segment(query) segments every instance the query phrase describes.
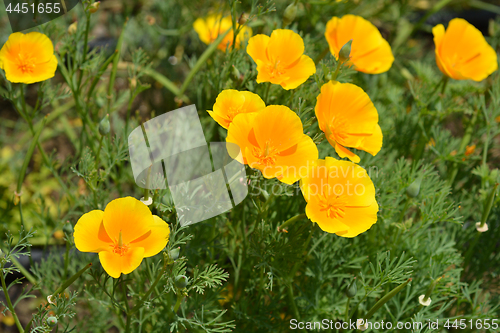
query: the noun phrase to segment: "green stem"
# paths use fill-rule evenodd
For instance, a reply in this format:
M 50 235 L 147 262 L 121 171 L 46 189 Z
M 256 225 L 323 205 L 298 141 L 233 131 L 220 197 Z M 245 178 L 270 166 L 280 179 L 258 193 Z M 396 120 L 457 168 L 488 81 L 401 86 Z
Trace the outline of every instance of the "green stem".
M 264 83 L 266 84 L 264 95 L 264 102 L 267 104 L 265 105 L 269 104 L 269 99 L 268 101 L 269 96 L 269 92 L 272 84 L 270 83 L 272 82 L 268 82 Z
M 142 298 L 139 303 L 130 310 L 129 313 L 131 315 L 141 308 L 155 288 L 157 284 L 158 284 L 164 273 L 165 272 L 169 262 L 167 256 L 168 256 L 164 251 L 163 256 L 164 263 L 161 271 L 158 275 L 156 279 L 150 288 Z
M 9 295 L 5 280 L 4 273 L 3 274 L 4 261 L 1 266 L 0 272 L 0 276 L 2 288 L 4 292 L 5 298 L 6 296 L 7 305 L 13 317 L 17 327 L 20 333 L 24 333 L 24 330 L 21 324 L 13 306 Z
M 483 214 L 482 214 L 480 227 L 483 227 L 486 222 L 494 202 L 495 194 L 496 196 L 496 191 L 499 185 L 497 182 L 493 187 L 489 194 L 489 195 L 485 203 L 483 210 Z
M 47 119 L 47 116 L 45 116 L 42 122 L 36 132 L 29 148 L 26 154 L 19 176 L 17 184 L 17 195 L 20 195 L 21 190 L 27 168 L 39 139 L 39 138 L 44 127 Z
M 492 4 L 477 0 L 472 0 L 468 2 L 469 6 L 480 9 L 486 10 L 496 14 L 500 15 L 500 6 L 495 6 L 497 5 Z
M 99 169 L 100 158 L 100 154 L 102 147 L 103 140 L 104 136 L 102 134 L 100 137 L 99 144 L 97 152 L 96 163 L 96 168 Z
M 278 228 L 279 231 L 283 230 L 286 226 L 287 227 L 296 221 L 305 218 L 307 218 L 306 214 L 300 214 L 296 216 L 291 218 L 286 221 L 280 226 Z
M 431 15 L 437 12 L 453 0 L 442 0 L 437 3 L 419 20 L 414 26 L 408 38 L 412 35 L 418 30 L 420 29 L 420 28 Z
M 318 55 L 314 61 L 315 65 L 316 65 L 328 54 L 329 50 L 329 46 L 327 46 L 322 52 L 322 53 Z
M 472 137 L 473 132 L 475 124 L 477 119 L 478 113 L 479 112 L 475 111 L 468 125 L 467 126 L 464 136 L 463 135 L 459 149 L 459 151 L 460 155 L 465 149 L 468 144 L 469 144 Z M 458 172 L 458 163 L 454 162 L 448 175 L 448 179 L 447 184 L 448 186 L 452 186 L 453 183 L 456 176 Z
M 174 312 L 177 312 L 179 308 L 184 297 L 182 294 L 183 293 L 179 290 L 178 290 L 176 303 L 174 307 Z
M 413 278 L 409 278 L 407 281 L 392 290 L 380 299 L 368 312 L 364 317 L 363 315 L 363 319 L 366 320 L 370 319 L 375 312 L 380 308 L 388 301 L 392 298 L 404 288 L 412 279 Z
M 348 297 L 347 299 L 345 313 L 345 322 L 348 322 L 349 320 L 349 312 L 350 298 Z
M 292 282 L 286 284 L 286 286 L 287 292 L 292 309 L 293 312 L 296 319 L 299 320 L 300 316 L 300 314 L 297 307 L 293 293 L 293 288 L 291 283 Z
M 182 96 L 186 90 L 189 84 L 195 75 L 201 68 L 206 62 L 211 55 L 216 51 L 217 47 L 220 43 L 225 37 L 232 29 L 231 28 L 226 31 L 220 35 L 218 37 L 204 52 L 200 57 L 194 66 L 189 73 L 182 85 L 177 96 L 178 97 Z
M 342 63 L 339 58 L 339 61 L 338 59 L 336 69 L 332 77 L 331 81 L 335 81 L 337 79 L 340 69 Z
M 115 56 L 113 59 L 113 63 L 109 81 L 108 88 L 107 96 L 108 100 L 107 107 L 107 113 L 111 113 L 111 106 L 112 94 L 116 77 L 117 70 L 119 61 L 120 60 L 121 52 L 122 47 L 126 28 L 128 22 L 128 18 L 127 18 L 123 26 L 120 36 L 118 40 L 117 45 L 115 52 Z
M 92 266 L 92 263 L 89 263 L 79 271 L 70 278 L 63 283 L 53 294 L 54 295 L 60 294 L 61 293 L 68 287 L 77 279 L 88 269 Z

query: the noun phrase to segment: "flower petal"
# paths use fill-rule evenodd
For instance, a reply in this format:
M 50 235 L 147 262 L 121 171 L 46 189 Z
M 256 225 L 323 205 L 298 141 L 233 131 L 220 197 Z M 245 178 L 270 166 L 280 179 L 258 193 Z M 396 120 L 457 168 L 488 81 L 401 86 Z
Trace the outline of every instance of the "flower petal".
M 248 44 L 246 51 L 255 62 L 259 60 L 263 62 L 268 62 L 267 54 L 267 50 L 270 39 L 268 35 L 258 34 L 249 39 Z
M 356 236 L 370 229 L 372 225 L 376 223 L 377 219 L 377 213 L 379 208 L 377 203 L 375 200 L 372 205 L 368 207 L 360 208 L 346 208 L 345 215 L 342 220 L 348 227 L 347 233 L 337 233 L 337 235 L 342 237 L 351 238 Z
M 149 257 L 154 256 L 164 249 L 168 242 L 170 232 L 168 224 L 159 217 L 153 214 L 153 219 L 154 223 L 148 227 L 150 229 L 149 236 L 147 233 L 145 238 L 142 237 L 131 242 L 131 248 L 139 247 L 144 248 L 144 252 L 143 257 Z
M 121 232 L 123 243 L 128 243 L 143 235 L 149 231 L 148 227 L 154 223 L 153 216 L 148 207 L 140 201 L 132 197 L 126 197 L 113 200 L 105 207 L 103 219 L 104 221 L 104 226 L 108 234 L 113 241 L 117 242 Z
M 94 252 L 96 253 L 104 250 L 108 250 L 111 242 L 105 231 L 103 231 L 103 220 L 104 212 L 100 210 L 94 210 L 83 215 L 78 221 L 74 228 L 74 239 L 76 248 L 82 252 Z
M 307 55 L 302 55 L 299 59 L 299 61 L 285 71 L 288 78 L 284 80 L 281 84 L 284 89 L 288 90 L 296 88 L 307 80 L 311 76 L 316 72 L 316 67 L 313 60 Z
M 277 29 L 272 32 L 269 43 L 267 53 L 269 60 L 273 63 L 279 62 L 281 64 L 286 67 L 296 62 L 304 54 L 304 43 L 302 37 L 293 31 L 288 29 Z
M 99 257 L 101 264 L 103 268 L 111 277 L 116 278 L 120 277 L 121 273 L 125 274 L 129 274 L 138 267 L 141 263 L 144 257 L 144 248 L 136 247 L 128 250 L 126 254 L 122 255 L 108 251 L 103 251 L 99 252 Z
M 347 149 L 338 143 L 336 143 L 335 147 L 334 147 L 336 152 L 339 156 L 339 157 L 343 158 L 347 157 L 350 160 L 355 163 L 359 163 L 361 161 L 360 160 L 359 156 Z

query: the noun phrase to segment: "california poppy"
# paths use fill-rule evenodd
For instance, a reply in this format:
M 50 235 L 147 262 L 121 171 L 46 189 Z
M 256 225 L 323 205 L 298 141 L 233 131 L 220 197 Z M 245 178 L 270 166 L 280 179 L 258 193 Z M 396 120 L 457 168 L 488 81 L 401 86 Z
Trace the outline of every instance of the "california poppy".
M 94 210 L 83 215 L 78 221 L 74 229 L 74 239 L 76 248 L 81 251 L 98 253 L 103 268 L 112 277 L 119 278 L 121 273 L 128 274 L 137 268 L 145 257 L 150 257 L 159 253 L 167 244 L 170 232 L 168 224 L 159 217 L 152 214 L 148 207 L 137 199 L 129 197 L 112 200 L 106 207 L 104 211 Z
M 331 81 L 321 86 L 321 92 L 318 96 L 315 108 L 315 112 L 320 128 L 325 134 L 326 138 L 335 149 L 337 153 L 340 157 L 346 157 L 355 163 L 359 163 L 360 159 L 356 154 L 346 148 L 347 147 L 363 150 L 375 155 L 379 152 L 382 146 L 383 137 L 381 129 L 378 123 L 378 112 L 367 94 L 359 87 L 353 84 L 347 83 L 340 83 L 336 81 Z
M 481 81 L 498 69 L 497 59 L 497 55 L 494 49 L 488 44 L 480 31 L 465 20 L 460 18 L 456 18 L 450 21 L 446 30 L 442 24 L 435 26 L 432 30 L 434 37 L 435 46 L 436 62 L 441 72 L 447 76 L 456 80 L 463 80 L 470 79 L 476 81 Z
M 310 168 L 308 172 L 301 180 L 300 186 L 304 197 L 307 202 L 306 209 L 306 215 L 313 222 L 317 223 L 322 230 L 344 237 L 354 237 L 367 230 L 377 221 L 378 204 L 375 199 L 375 188 L 366 171 L 361 167 L 351 162 L 339 160 L 326 156 L 325 160 L 318 160 Z
M 331 52 L 338 60 L 340 51 L 345 44 L 352 40 L 350 56 L 349 60 L 347 64 L 354 65 L 354 68 L 358 71 L 370 74 L 377 74 L 385 72 L 389 70 L 394 60 L 390 45 L 382 36 L 377 28 L 370 22 L 360 16 L 352 15 L 345 15 L 341 18 L 335 17 L 328 21 L 326 27 L 325 36 Z
M 222 17 L 219 15 L 211 15 L 205 18 L 199 18 L 194 22 L 193 27 L 202 42 L 208 45 L 215 41 L 219 35 L 232 28 L 232 20 L 230 16 Z M 243 26 L 237 35 L 235 47 L 239 48 L 243 42 L 252 36 L 252 29 L 247 26 Z M 218 49 L 223 50 L 232 45 L 234 36 L 234 32 L 230 31 L 218 45 Z
M 227 129 L 236 115 L 243 113 L 257 112 L 265 108 L 265 103 L 258 95 L 248 91 L 239 91 L 231 89 L 227 89 L 222 91 L 218 96 L 213 107 L 213 111 L 208 111 L 211 117 L 224 128 Z
M 6 75 L 6 79 L 13 83 L 24 83 L 29 84 L 46 80 L 52 78 L 55 74 L 58 63 L 51 40 L 45 35 L 37 32 L 32 32 L 25 34 L 17 32 L 10 35 L 9 38 L 0 51 L 0 68 L 4 70 Z
M 304 54 L 304 43 L 301 36 L 291 30 L 283 29 L 278 29 L 273 31 L 270 37 L 266 35 L 260 34 L 250 38 L 247 48 L 247 52 L 257 64 L 258 75 L 256 80 L 258 83 L 269 82 L 280 85 L 287 90 L 296 88 L 303 83 L 312 75 L 316 72 L 316 68 L 312 59 L 308 56 Z
M 234 143 L 240 147 L 243 157 L 242 162 L 253 168 L 261 170 L 265 178 L 277 178 L 284 183 L 291 184 L 300 179 L 300 172 L 305 173 L 310 163 L 318 158 L 318 151 L 316 145 L 310 137 L 303 133 L 302 123 L 297 114 L 285 106 L 274 105 L 268 106 L 264 110 L 254 113 L 241 113 L 234 118 L 228 129 L 228 135 L 226 141 Z

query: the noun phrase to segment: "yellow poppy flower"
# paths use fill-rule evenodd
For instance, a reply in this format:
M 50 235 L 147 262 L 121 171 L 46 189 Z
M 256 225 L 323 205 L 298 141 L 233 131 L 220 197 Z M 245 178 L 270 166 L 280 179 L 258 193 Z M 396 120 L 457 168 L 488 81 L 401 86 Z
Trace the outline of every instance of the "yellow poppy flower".
M 323 231 L 336 234 L 343 237 L 354 237 L 367 230 L 377 221 L 378 204 L 375 199 L 375 188 L 366 171 L 361 167 L 351 162 L 339 160 L 326 156 L 325 160 L 318 160 L 309 170 L 306 176 L 301 179 L 301 190 L 306 201 L 306 215 L 312 222 L 316 222 Z
M 285 106 L 272 105 L 259 112 L 251 113 L 241 113 L 234 118 L 228 129 L 228 135 L 226 141 L 236 144 L 240 147 L 243 158 L 240 162 L 247 164 L 251 167 L 262 171 L 264 177 L 268 179 L 275 177 L 287 184 L 292 184 L 300 179 L 300 174 L 306 172 L 309 165 L 318 158 L 318 149 L 312 139 L 304 133 L 302 123 L 297 114 Z
M 370 22 L 359 16 L 351 15 L 346 15 L 341 18 L 334 17 L 327 23 L 326 27 L 325 36 L 332 54 L 338 59 L 341 48 L 352 39 L 350 58 L 347 64 L 352 65 L 358 71 L 370 74 L 377 74 L 386 72 L 390 69 L 394 60 L 390 45 L 382 36 L 377 28 Z
M 46 35 L 36 32 L 31 32 L 27 34 L 17 32 L 10 35 L 9 38 L 0 51 L 0 68 L 4 70 L 6 75 L 6 79 L 13 83 L 24 83 L 29 84 L 46 80 L 52 78 L 55 74 L 58 63 L 54 54 L 54 50 L 52 42 Z
M 432 30 L 434 36 L 436 61 L 437 64 L 442 73 L 456 80 L 463 80 L 470 79 L 476 81 L 481 81 L 498 69 L 497 59 L 497 55 L 494 49 L 488 44 L 480 31 L 463 19 L 456 18 L 450 21 L 446 30 L 442 24 L 435 26 Z
M 119 278 L 121 274 L 129 274 L 139 266 L 144 258 L 153 256 L 159 253 L 167 244 L 170 232 L 168 224 L 159 217 L 152 214 L 148 207 L 137 199 L 129 197 L 112 200 L 106 207 L 104 211 L 94 210 L 83 215 L 78 221 L 74 229 L 74 239 L 76 248 L 80 251 L 98 253 L 103 268 L 112 277 Z
M 328 141 L 335 149 L 338 155 L 343 158 L 346 157 L 358 164 L 361 159 L 356 155 L 345 147 L 354 148 L 365 151 L 375 156 L 380 150 L 382 146 L 383 137 L 381 129 L 378 123 L 378 112 L 367 94 L 359 87 L 353 84 L 347 83 L 340 83 L 336 81 L 331 81 L 321 86 L 321 92 L 318 96 L 315 108 L 315 112 L 320 128 L 325 134 Z
M 219 15 L 211 15 L 205 18 L 199 18 L 194 22 L 193 27 L 202 42 L 208 45 L 215 41 L 219 35 L 232 28 L 232 20 L 230 16 L 224 17 L 223 18 Z M 236 43 L 235 47 L 239 48 L 243 42 L 252 36 L 252 29 L 247 26 L 243 26 L 236 38 Z M 231 30 L 218 45 L 218 49 L 224 50 L 232 45 L 234 34 Z
M 236 115 L 242 113 L 258 112 L 266 107 L 264 102 L 258 95 L 248 91 L 239 91 L 231 89 L 227 89 L 222 91 L 218 96 L 213 107 L 213 111 L 207 111 L 214 120 L 224 128 L 227 129 Z
M 308 56 L 304 54 L 304 43 L 302 38 L 296 33 L 291 30 L 283 29 L 278 29 L 273 31 L 270 37 L 269 36 L 260 34 L 250 38 L 247 48 L 247 52 L 257 64 L 258 75 L 256 80 L 258 83 L 267 82 L 280 85 L 287 90 L 294 89 L 303 83 L 312 75 L 316 72 L 316 68 L 312 59 Z

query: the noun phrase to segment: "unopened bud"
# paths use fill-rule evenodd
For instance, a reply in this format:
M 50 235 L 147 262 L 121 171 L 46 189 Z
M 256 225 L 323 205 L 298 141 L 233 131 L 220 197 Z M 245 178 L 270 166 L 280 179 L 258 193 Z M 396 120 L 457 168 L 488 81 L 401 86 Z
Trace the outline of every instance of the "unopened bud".
M 283 27 L 285 27 L 292 23 L 295 19 L 297 14 L 297 7 L 298 7 L 295 3 L 295 2 L 286 7 L 283 16 Z
M 72 224 L 68 221 L 64 224 L 63 229 L 63 231 L 68 234 L 72 234 L 74 230 L 73 231 L 73 227 Z
M 247 13 L 242 13 L 239 18 L 238 20 L 238 24 L 240 25 L 244 25 L 248 20 L 249 16 Z
M 352 41 L 352 39 L 345 44 L 344 44 L 339 52 L 339 60 L 342 62 L 348 61 L 350 57 Z
M 354 278 L 350 285 L 347 288 L 345 292 L 346 297 L 351 298 L 355 297 L 357 293 L 357 289 L 356 278 Z
M 99 133 L 103 136 L 109 133 L 110 131 L 110 127 L 109 114 L 108 114 L 100 121 L 99 126 Z
M 180 247 L 176 247 L 178 248 L 175 248 L 170 251 L 169 252 L 169 257 L 173 260 L 177 260 L 179 258 L 180 252 Z
M 67 31 L 69 35 L 72 35 L 76 33 L 77 32 L 77 28 L 78 22 L 76 21 L 74 22 L 68 27 Z
M 93 14 L 93 13 L 97 12 L 98 8 L 99 10 L 100 5 L 100 1 L 99 1 L 92 3 L 89 7 L 89 12 Z
M 148 24 L 148 25 L 152 26 L 153 25 L 157 22 L 156 21 L 155 17 L 151 16 L 152 15 L 148 15 L 146 16 L 146 20 Z
M 57 325 L 58 321 L 56 317 L 50 316 L 52 317 L 48 317 L 46 321 L 48 326 L 51 327 L 53 327 Z
M 182 289 L 186 287 L 187 285 L 188 280 L 186 276 L 182 275 L 178 275 L 180 276 L 175 277 L 175 285 L 178 289 Z
M 409 197 L 414 198 L 418 196 L 419 194 L 422 178 L 423 177 L 419 177 L 407 187 L 406 192 Z
M 233 65 L 232 68 L 232 73 L 235 79 L 240 80 L 241 78 L 241 74 L 237 67 Z

